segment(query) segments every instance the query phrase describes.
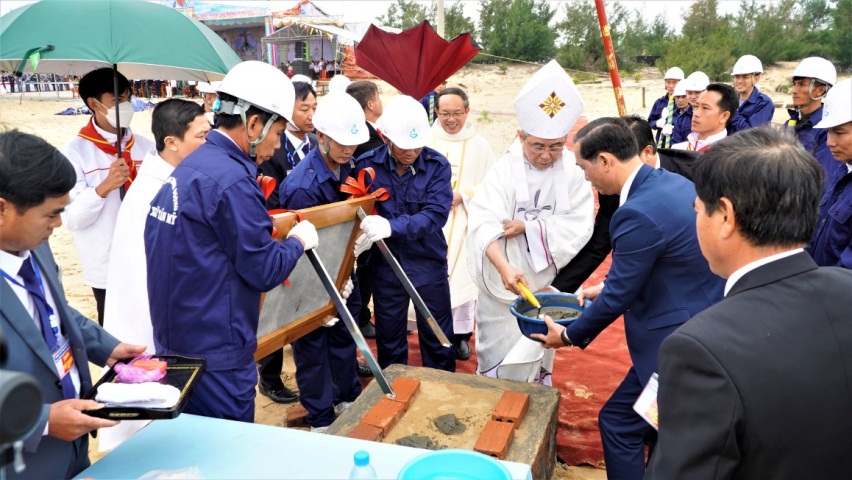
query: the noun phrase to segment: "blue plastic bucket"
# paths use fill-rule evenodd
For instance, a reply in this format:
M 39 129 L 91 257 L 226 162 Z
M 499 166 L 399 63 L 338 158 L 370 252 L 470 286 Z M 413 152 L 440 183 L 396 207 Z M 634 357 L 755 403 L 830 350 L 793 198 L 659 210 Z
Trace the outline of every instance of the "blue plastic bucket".
M 534 307 L 526 300 L 522 298 L 517 298 L 510 307 L 510 311 L 516 318 L 520 329 L 523 334 L 528 337 L 534 333 L 547 334 L 547 326 L 543 319 L 537 319 L 538 309 Z M 571 309 L 576 310 L 582 313 L 586 308 L 580 307 L 576 295 L 567 293 L 547 293 L 535 294 L 536 299 L 541 303 L 543 314 L 547 314 L 549 308 Z M 560 319 L 554 321 L 560 325 L 567 326 L 576 319 Z M 591 305 L 590 301 L 586 300 L 586 306 Z
M 498 480 L 511 480 L 511 475 L 507 468 L 496 459 L 474 451 L 457 449 L 450 449 L 431 452 L 412 459 L 402 469 L 396 479 L 401 480 L 477 480 L 481 479 Z

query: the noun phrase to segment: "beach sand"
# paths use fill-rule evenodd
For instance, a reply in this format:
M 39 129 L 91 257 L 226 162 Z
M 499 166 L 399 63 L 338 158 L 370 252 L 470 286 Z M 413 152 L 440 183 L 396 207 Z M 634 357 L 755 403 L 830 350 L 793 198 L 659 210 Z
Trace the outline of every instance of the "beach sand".
M 448 86 L 459 86 L 469 94 L 471 111 L 468 120 L 475 123 L 477 131 L 489 141 L 498 157 L 505 152 L 513 139 L 518 127 L 513 111 L 512 101 L 524 83 L 540 66 L 514 63 L 503 73 L 495 65 L 472 65 L 464 68 L 449 79 Z M 83 104 L 79 99 L 72 99 L 69 92 L 26 93 L 22 101 L 19 94 L 0 94 L 0 128 L 14 128 L 41 136 L 58 148 L 72 139 L 87 120 L 89 116 L 59 116 L 54 113 Z M 78 255 L 70 232 L 63 226 L 54 231 L 50 243 L 57 261 L 62 269 L 64 286 L 69 303 L 90 318 L 97 316 L 91 288 L 83 283 Z M 637 75 L 624 76 L 623 89 L 628 112 L 646 116 L 655 99 L 664 93 L 662 75 L 656 68 L 646 68 Z M 586 106 L 583 115 L 590 120 L 603 116 L 617 115 L 617 107 L 608 76 L 601 76 L 595 81 L 577 85 Z M 758 86 L 777 102 L 790 102 L 789 94 L 775 91 L 777 86 L 790 83 L 790 75 L 796 62 L 785 62 L 766 71 Z M 286 410 L 298 404 L 279 405 L 259 394 L 256 403 L 257 423 L 283 426 Z M 553 478 L 566 479 L 605 479 L 604 471 L 588 467 L 573 467 L 557 466 Z M 148 110 L 134 115 L 131 125 L 134 132 L 153 139 L 150 128 L 152 113 Z M 283 376 L 286 384 L 295 389 L 293 357 L 288 355 Z M 378 80 L 382 97 L 385 102 L 397 94 L 396 89 Z M 786 110 L 778 108 L 773 121 L 780 124 L 788 118 Z M 96 439 L 90 449 L 93 461 L 99 458 Z M 92 366 L 94 377 L 99 376 L 100 368 Z M 643 87 L 645 91 L 644 107 L 642 101 Z

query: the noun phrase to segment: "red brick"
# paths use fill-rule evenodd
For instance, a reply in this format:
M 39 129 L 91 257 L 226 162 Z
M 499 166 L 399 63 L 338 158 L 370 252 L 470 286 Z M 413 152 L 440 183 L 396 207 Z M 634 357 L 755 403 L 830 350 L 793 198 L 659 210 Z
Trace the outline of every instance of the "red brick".
M 505 391 L 490 415 L 493 420 L 504 422 L 511 423 L 516 430 L 519 426 L 529 408 L 529 394 L 515 391 Z
M 291 428 L 296 427 L 300 427 L 307 426 L 306 417 L 308 415 L 308 411 L 302 406 L 299 406 L 288 409 L 286 415 L 286 426 Z
M 347 436 L 353 438 L 370 441 L 380 442 L 384 438 L 383 432 L 381 429 L 375 426 L 363 423 L 359 423 Z
M 388 399 L 384 397 L 362 418 L 361 423 L 368 424 L 380 428 L 386 437 L 389 432 L 405 411 L 405 404 Z
M 514 429 L 512 423 L 501 422 L 494 420 L 489 420 L 486 423 L 474 447 L 475 451 L 501 459 L 505 459 L 506 454 L 513 439 L 514 433 Z
M 392 384 L 392 388 L 396 396 L 391 400 L 401 403 L 405 405 L 405 410 L 407 410 L 413 400 L 419 393 L 421 383 L 419 380 L 403 377 L 398 377 Z

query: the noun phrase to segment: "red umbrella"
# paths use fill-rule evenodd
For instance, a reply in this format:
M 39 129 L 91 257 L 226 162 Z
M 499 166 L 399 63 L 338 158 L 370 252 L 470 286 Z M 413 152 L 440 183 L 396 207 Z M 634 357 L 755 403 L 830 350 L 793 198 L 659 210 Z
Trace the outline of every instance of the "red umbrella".
M 478 54 L 480 50 L 468 33 L 464 33 L 449 42 L 440 37 L 426 20 L 417 26 L 398 33 L 390 33 L 371 25 L 363 38 L 355 49 L 357 65 L 392 85 L 404 94 L 419 99 L 438 86 Z

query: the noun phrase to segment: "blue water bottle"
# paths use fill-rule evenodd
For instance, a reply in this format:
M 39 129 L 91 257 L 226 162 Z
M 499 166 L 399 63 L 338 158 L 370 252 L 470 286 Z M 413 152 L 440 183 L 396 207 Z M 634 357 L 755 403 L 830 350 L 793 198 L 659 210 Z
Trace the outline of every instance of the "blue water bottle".
M 365 451 L 357 451 L 354 455 L 354 466 L 351 471 L 349 477 L 350 480 L 375 480 L 378 478 L 375 470 L 370 464 L 370 460 L 369 453 Z

